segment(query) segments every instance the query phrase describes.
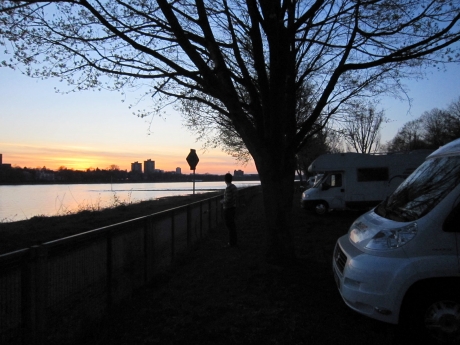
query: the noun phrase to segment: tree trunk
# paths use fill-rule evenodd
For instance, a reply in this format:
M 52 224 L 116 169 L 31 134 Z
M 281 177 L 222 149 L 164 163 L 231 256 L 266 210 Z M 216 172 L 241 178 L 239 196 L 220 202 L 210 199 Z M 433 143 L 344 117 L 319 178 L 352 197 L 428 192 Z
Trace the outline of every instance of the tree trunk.
M 258 170 L 261 182 L 263 193 L 264 208 L 266 225 L 266 259 L 268 263 L 279 265 L 290 265 L 296 260 L 291 233 L 291 216 L 293 204 L 295 169 L 295 156 L 293 155 L 292 159 L 289 159 L 290 163 L 286 164 L 280 163 L 276 156 L 264 159 L 262 164 L 258 164 Z

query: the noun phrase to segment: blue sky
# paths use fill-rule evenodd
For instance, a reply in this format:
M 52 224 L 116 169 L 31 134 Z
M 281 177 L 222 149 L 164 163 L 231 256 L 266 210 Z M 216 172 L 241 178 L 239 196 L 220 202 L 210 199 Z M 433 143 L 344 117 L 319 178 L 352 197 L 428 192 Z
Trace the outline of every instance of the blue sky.
M 121 94 L 113 92 L 100 92 L 86 91 L 64 95 L 56 94 L 53 88 L 62 86 L 56 79 L 38 80 L 23 76 L 20 71 L 15 71 L 5 68 L 0 68 L 0 77 L 2 81 L 0 85 L 0 149 L 4 163 L 35 168 L 43 166 L 53 169 L 63 166 L 69 168 L 80 169 L 92 167 L 106 168 L 113 163 L 124 169 L 130 169 L 130 163 L 150 159 L 155 160 L 157 168 L 169 171 L 181 166 L 183 174 L 191 172 L 185 160 L 191 148 L 196 149 L 200 159 L 196 172 L 222 174 L 239 168 L 247 173 L 256 173 L 255 165 L 251 163 L 245 167 L 237 164 L 236 160 L 217 149 L 202 152 L 201 148 L 202 144 L 195 141 L 195 137 L 183 127 L 181 118 L 179 114 L 171 112 L 166 120 L 154 118 L 150 126 L 150 119 L 141 119 L 134 116 L 128 107 L 129 103 L 135 100 L 135 95 L 128 93 L 128 101 L 123 104 Z M 385 97 L 380 106 L 391 121 L 385 124 L 382 133 L 382 142 L 391 140 L 404 123 L 417 118 L 424 112 L 436 108 L 443 108 L 460 97 L 460 64 L 447 66 L 447 72 L 440 72 L 434 69 L 427 71 L 427 78 L 419 81 L 407 81 L 408 93 L 413 100 L 412 109 L 408 103 Z
M 426 78 L 419 80 L 406 80 L 404 84 L 408 87 L 408 95 L 412 100 L 412 108 L 407 101 L 400 101 L 389 97 L 382 99 L 381 106 L 385 111 L 386 116 L 390 119 L 390 123 L 384 124 L 382 132 L 382 141 L 385 142 L 392 139 L 400 128 L 407 122 L 419 118 L 425 111 L 429 111 L 435 108 L 444 109 L 452 102 L 459 100 L 460 94 L 460 64 L 448 64 L 445 71 L 438 71 L 436 68 L 426 69 Z
M 209 173 L 224 174 L 239 168 L 248 173 L 257 173 L 253 162 L 245 166 L 238 165 L 234 159 L 218 149 L 203 151 L 201 143 L 196 142 L 195 137 L 183 127 L 180 115 L 171 111 L 166 119 L 156 118 L 139 118 L 133 115 L 126 102 L 122 102 L 122 97 L 119 93 L 105 91 L 101 92 L 85 91 L 63 95 L 55 93 L 54 88 L 62 86 L 57 80 L 40 80 L 27 77 L 16 71 L 0 67 L 0 77 L 2 81 L 0 85 L 0 153 L 3 153 L 3 162 L 19 166 L 57 168 L 61 166 L 77 169 L 93 167 L 106 168 L 112 164 L 118 165 L 122 169 L 130 169 L 130 164 L 135 161 L 154 160 L 158 169 L 172 171 L 180 167 L 183 173 L 189 173 L 190 169 L 185 159 L 191 148 L 196 149 L 200 160 L 195 173 Z M 135 95 L 127 94 L 131 101 L 135 101 Z

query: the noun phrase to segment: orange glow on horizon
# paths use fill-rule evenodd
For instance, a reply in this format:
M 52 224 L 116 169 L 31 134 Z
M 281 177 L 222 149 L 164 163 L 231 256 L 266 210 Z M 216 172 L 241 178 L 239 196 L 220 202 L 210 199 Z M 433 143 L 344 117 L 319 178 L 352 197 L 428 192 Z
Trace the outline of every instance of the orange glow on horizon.
M 3 158 L 3 163 L 11 164 L 14 167 L 40 168 L 45 167 L 51 170 L 57 170 L 61 167 L 74 170 L 86 171 L 88 169 L 107 169 L 112 165 L 116 165 L 121 170 L 131 171 L 131 163 L 137 162 L 144 164 L 144 161 L 150 159 L 155 162 L 155 168 L 165 171 L 176 171 L 177 167 L 181 168 L 182 175 L 192 173 L 186 161 L 186 157 L 188 153 L 188 149 L 183 150 L 186 152 L 177 152 L 154 154 L 145 152 L 136 154 L 125 152 L 96 152 L 95 150 L 82 147 L 63 147 L 56 149 L 52 148 L 34 147 L 5 147 L 5 143 L 1 143 Z M 254 163 L 250 162 L 247 166 L 242 166 L 231 157 L 224 153 L 218 151 L 201 153 L 197 149 L 200 160 L 195 171 L 198 174 L 216 174 L 220 175 L 229 172 L 233 173 L 234 170 L 241 170 L 248 174 L 255 174 L 257 173 Z

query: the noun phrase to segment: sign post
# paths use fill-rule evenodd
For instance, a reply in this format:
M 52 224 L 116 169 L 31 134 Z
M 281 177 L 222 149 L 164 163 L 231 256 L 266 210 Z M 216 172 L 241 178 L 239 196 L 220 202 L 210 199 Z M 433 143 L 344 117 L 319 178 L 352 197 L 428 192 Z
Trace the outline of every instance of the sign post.
M 193 170 L 193 196 L 195 193 L 195 175 L 196 165 L 198 164 L 199 160 L 199 159 L 196 153 L 196 150 L 192 149 L 190 149 L 190 152 L 186 158 L 187 161 L 190 167 L 190 170 Z

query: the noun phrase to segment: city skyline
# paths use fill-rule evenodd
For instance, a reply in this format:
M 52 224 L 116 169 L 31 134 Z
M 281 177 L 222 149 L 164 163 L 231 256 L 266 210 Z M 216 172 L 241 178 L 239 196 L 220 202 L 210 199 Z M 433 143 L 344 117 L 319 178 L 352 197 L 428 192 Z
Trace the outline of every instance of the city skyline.
M 85 170 L 89 168 L 105 169 L 111 165 L 117 165 L 123 170 L 129 170 L 132 162 L 143 157 L 154 157 L 164 171 L 173 171 L 180 166 L 183 174 L 190 172 L 186 157 L 191 148 L 196 149 L 200 159 L 196 173 L 224 174 L 230 171 L 241 169 L 250 174 L 258 173 L 252 160 L 247 166 L 242 166 L 232 157 L 217 148 L 202 149 L 202 142 L 197 142 L 195 136 L 184 128 L 180 114 L 169 108 L 164 118 L 137 118 L 128 104 L 136 103 L 138 95 L 134 93 L 123 95 L 115 92 L 101 91 L 88 91 L 72 92 L 64 95 L 56 94 L 54 89 L 61 86 L 57 79 L 39 80 L 24 76 L 19 70 L 14 71 L 7 68 L 0 68 L 0 78 L 6 82 L 0 84 L 0 101 L 2 105 L 0 120 L 0 151 L 4 156 L 4 161 L 16 166 L 36 168 L 45 166 L 52 170 L 56 170 L 61 166 L 77 170 Z M 434 68 L 427 70 L 427 79 L 405 81 L 409 88 L 408 97 L 413 98 L 412 109 L 407 102 L 385 97 L 379 107 L 383 109 L 391 122 L 383 124 L 382 135 L 383 143 L 393 138 L 404 124 L 421 116 L 423 112 L 438 108 L 443 109 L 460 96 L 458 89 L 459 64 L 447 65 L 447 72 L 438 71 Z M 145 102 L 137 107 L 148 109 L 154 105 Z
M 59 167 L 59 169 L 52 169 L 45 166 L 30 167 L 15 165 L 12 164 L 3 160 L 3 155 L 4 154 L 0 153 L 0 167 L 17 168 L 15 167 L 24 168 L 37 169 L 41 169 L 45 168 L 51 170 L 58 170 L 61 168 L 66 168 L 71 170 L 82 171 L 99 169 L 102 170 L 107 170 L 115 168 L 121 171 L 133 172 L 150 173 L 161 172 L 182 174 L 182 167 L 176 167 L 171 170 L 160 169 L 156 167 L 156 162 L 151 160 L 150 158 L 145 161 L 141 162 L 137 161 L 129 163 L 131 165 L 129 169 L 121 169 L 116 163 L 108 167 L 99 167 L 83 169 L 76 169 L 68 168 L 64 166 Z M 233 171 L 242 171 L 236 169 Z M 145 164 L 148 163 L 148 165 Z

